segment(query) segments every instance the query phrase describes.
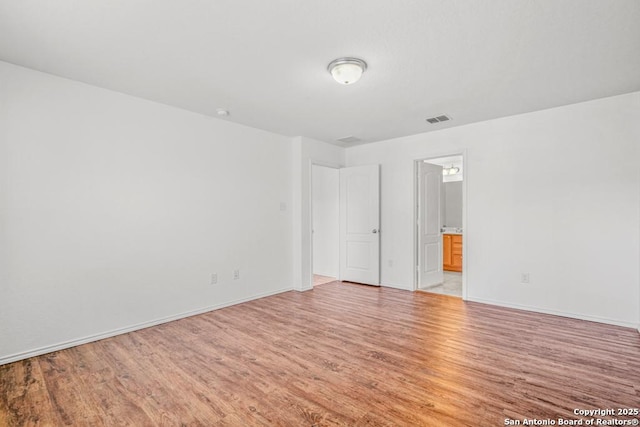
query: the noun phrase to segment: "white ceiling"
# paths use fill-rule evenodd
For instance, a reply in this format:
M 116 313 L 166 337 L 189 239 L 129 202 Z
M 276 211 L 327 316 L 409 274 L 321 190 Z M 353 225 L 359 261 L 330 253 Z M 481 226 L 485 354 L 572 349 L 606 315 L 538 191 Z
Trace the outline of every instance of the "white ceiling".
M 224 119 L 290 136 L 301 135 L 337 144 L 336 139 L 352 135 L 370 142 L 640 90 L 640 0 L 269 0 L 0 0 L 0 60 L 213 116 L 218 108 L 227 108 L 232 114 Z M 330 61 L 340 56 L 357 56 L 368 62 L 369 68 L 359 83 L 345 87 L 334 82 L 325 68 Z M 431 125 L 424 118 L 442 114 L 451 115 L 453 121 Z

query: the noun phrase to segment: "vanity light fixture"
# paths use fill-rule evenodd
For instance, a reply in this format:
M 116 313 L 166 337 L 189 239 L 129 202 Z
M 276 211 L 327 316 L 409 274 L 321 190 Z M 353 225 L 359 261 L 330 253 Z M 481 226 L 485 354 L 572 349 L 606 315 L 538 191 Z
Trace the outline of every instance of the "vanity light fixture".
M 442 172 L 443 175 L 454 175 L 456 174 L 461 170 L 457 167 L 452 166 L 448 168 L 447 167 L 443 167 Z
M 335 60 L 330 63 L 327 68 L 328 70 L 336 81 L 341 84 L 346 85 L 352 84 L 358 81 L 367 68 L 367 63 L 361 59 L 350 57 L 343 57 Z

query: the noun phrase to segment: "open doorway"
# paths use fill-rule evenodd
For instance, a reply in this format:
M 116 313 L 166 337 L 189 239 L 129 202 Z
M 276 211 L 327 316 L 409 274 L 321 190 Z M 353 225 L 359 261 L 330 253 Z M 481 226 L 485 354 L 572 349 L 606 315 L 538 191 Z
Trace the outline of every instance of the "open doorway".
M 464 250 L 464 202 L 465 196 L 464 185 L 463 154 L 457 154 L 444 157 L 423 159 L 416 161 L 416 211 L 416 273 L 415 289 L 428 292 L 460 297 L 464 296 L 463 276 L 464 272 L 463 254 Z
M 339 276 L 339 169 L 313 164 L 312 169 L 311 185 L 312 205 L 311 217 L 312 221 L 312 264 L 313 286 L 335 281 Z

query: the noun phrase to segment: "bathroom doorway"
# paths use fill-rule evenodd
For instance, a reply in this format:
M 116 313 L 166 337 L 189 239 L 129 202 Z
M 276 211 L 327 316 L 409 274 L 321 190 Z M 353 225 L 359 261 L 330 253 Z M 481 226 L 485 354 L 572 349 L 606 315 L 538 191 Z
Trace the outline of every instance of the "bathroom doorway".
M 460 297 L 464 296 L 463 282 L 464 266 L 464 202 L 465 196 L 463 154 L 458 154 L 441 157 L 416 160 L 416 190 L 415 194 L 416 238 L 416 271 L 415 290 Z

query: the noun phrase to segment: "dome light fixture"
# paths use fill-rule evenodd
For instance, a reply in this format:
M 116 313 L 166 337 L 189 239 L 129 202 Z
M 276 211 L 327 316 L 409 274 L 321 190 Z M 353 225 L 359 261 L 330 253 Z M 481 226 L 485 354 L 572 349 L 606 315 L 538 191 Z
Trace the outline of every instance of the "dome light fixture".
M 335 80 L 339 83 L 345 85 L 349 85 L 358 81 L 367 68 L 367 63 L 361 59 L 350 57 L 343 57 L 335 60 L 330 63 L 327 68 Z

